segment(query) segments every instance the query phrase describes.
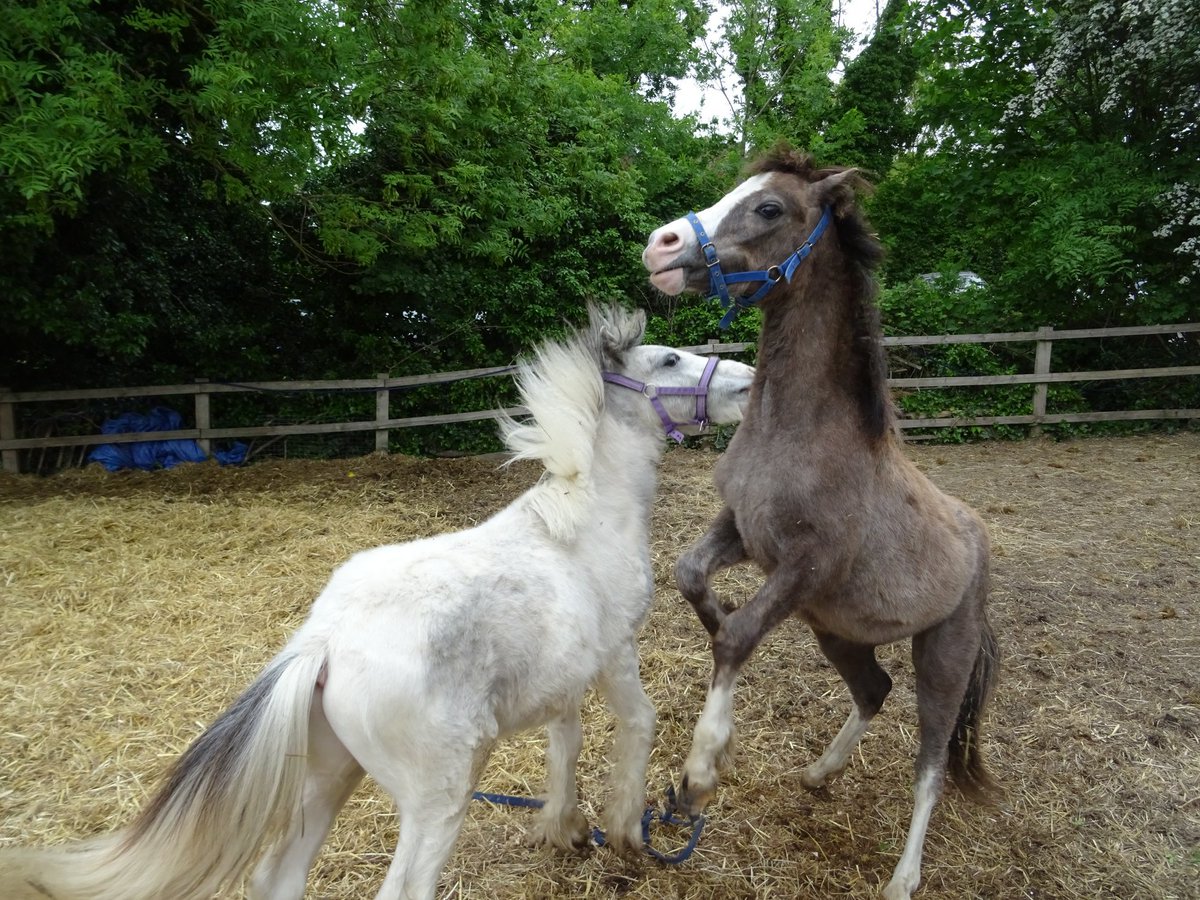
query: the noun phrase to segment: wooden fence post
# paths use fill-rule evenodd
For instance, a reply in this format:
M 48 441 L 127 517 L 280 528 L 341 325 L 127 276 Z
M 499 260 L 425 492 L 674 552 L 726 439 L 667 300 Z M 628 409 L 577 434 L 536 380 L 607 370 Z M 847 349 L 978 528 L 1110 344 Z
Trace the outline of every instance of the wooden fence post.
M 210 394 L 204 391 L 196 392 L 194 403 L 195 424 L 201 435 L 197 442 L 206 456 L 211 457 L 211 439 L 204 436 L 211 427 Z M 209 379 L 197 378 L 196 383 L 201 384 L 207 383 Z
M 386 424 L 390 417 L 390 391 L 385 387 L 390 373 L 384 372 L 377 375 L 380 382 L 380 387 L 376 392 L 376 418 L 377 428 L 375 432 L 375 451 L 387 454 L 389 447 L 389 433 Z
M 1037 329 L 1037 340 L 1035 358 L 1034 375 L 1047 375 L 1051 373 L 1052 339 L 1053 328 L 1049 326 L 1042 326 Z M 1032 405 L 1032 413 L 1039 421 L 1045 416 L 1048 396 L 1048 383 L 1042 382 L 1034 385 Z M 1041 435 L 1041 424 L 1035 424 L 1030 427 L 1029 437 L 1037 437 Z
M 11 393 L 7 387 L 0 387 L 0 440 L 11 440 L 16 439 L 14 404 L 8 398 Z M 4 471 L 19 474 L 20 470 L 19 461 L 19 452 L 15 450 L 5 450 L 0 453 L 0 467 Z

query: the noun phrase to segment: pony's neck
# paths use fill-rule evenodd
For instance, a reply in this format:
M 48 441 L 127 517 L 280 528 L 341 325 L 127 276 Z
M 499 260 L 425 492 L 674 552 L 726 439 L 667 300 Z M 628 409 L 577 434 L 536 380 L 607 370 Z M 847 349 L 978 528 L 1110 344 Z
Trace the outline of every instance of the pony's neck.
M 605 413 L 599 425 L 593 463 L 595 472 L 593 479 L 597 492 L 598 516 L 611 519 L 614 515 L 631 521 L 648 522 L 657 484 L 657 469 L 665 448 L 664 439 L 660 432 L 648 433 L 642 423 L 631 423 L 612 413 Z
M 552 539 L 565 545 L 591 540 L 597 530 L 602 530 L 605 544 L 623 541 L 636 545 L 647 545 L 650 512 L 657 481 L 657 465 L 663 453 L 663 440 L 660 434 L 648 434 L 644 427 L 625 422 L 610 412 L 605 412 L 597 425 L 593 450 L 587 470 L 568 475 L 547 473 L 523 498 L 524 507 L 542 520 Z
M 803 268 L 794 281 L 763 306 L 764 319 L 757 362 L 761 413 L 775 421 L 802 421 L 817 429 L 828 419 L 846 420 L 853 416 L 871 437 L 877 437 L 891 428 L 891 411 L 876 316 L 869 297 L 864 294 L 866 286 L 840 250 L 833 253 L 813 254 L 806 272 Z

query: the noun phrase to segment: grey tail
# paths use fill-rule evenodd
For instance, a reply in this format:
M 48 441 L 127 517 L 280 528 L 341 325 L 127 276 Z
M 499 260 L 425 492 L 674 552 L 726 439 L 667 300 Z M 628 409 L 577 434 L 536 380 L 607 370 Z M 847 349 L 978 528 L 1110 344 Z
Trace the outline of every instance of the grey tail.
M 316 686 L 325 662 L 325 649 L 316 646 L 307 652 L 286 652 L 277 657 L 236 701 L 180 757 L 162 787 L 129 827 L 72 845 L 0 855 L 0 896 L 36 900 L 42 895 L 65 900 L 205 900 L 236 883 L 251 868 L 266 845 L 288 829 L 298 813 L 307 769 L 308 723 Z
M 963 793 L 975 800 L 985 802 L 994 800 L 1000 792 L 1000 788 L 986 768 L 980 750 L 981 734 L 980 729 L 982 717 L 999 671 L 999 652 L 994 633 L 985 618 L 981 636 L 980 647 L 950 740 L 947 770 L 950 777 Z

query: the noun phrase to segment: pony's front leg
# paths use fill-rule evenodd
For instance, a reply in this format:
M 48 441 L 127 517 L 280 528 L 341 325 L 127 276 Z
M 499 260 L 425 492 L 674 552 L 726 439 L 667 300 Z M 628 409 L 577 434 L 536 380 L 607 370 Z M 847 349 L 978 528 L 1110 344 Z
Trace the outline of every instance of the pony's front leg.
M 656 713 L 640 681 L 637 642 L 631 641 L 628 648 L 614 655 L 598 682 L 598 688 L 617 719 L 610 779 L 611 793 L 606 806 L 603 819 L 607 845 L 620 852 L 640 848 L 642 844 L 641 818 L 644 811 L 646 770 L 654 736 Z
M 692 745 L 684 765 L 684 773 L 671 803 L 671 811 L 680 811 L 687 815 L 700 815 L 716 793 L 720 772 L 728 766 L 731 760 L 734 735 L 733 706 L 733 694 L 737 675 L 737 671 L 725 671 L 714 674 L 703 709 L 694 730 Z
M 688 815 L 699 815 L 715 795 L 720 773 L 731 760 L 734 734 L 733 697 L 738 674 L 742 665 L 762 639 L 790 614 L 797 587 L 796 579 L 779 577 L 778 570 L 763 585 L 755 596 L 742 607 L 725 615 L 713 640 L 714 672 L 703 710 L 694 731 L 693 741 L 675 799 L 675 809 Z
M 576 852 L 587 846 L 590 835 L 588 824 L 578 807 L 576 772 L 579 757 L 582 747 L 582 733 L 578 703 L 569 712 L 558 715 L 548 723 L 549 743 L 547 757 L 547 797 L 527 837 L 527 843 L 534 846 L 546 844 L 566 852 Z
M 676 584 L 680 592 L 693 607 L 709 634 L 715 637 L 727 613 L 709 584 L 714 573 L 746 560 L 746 553 L 731 507 L 724 506 L 707 532 L 678 559 L 675 569 Z

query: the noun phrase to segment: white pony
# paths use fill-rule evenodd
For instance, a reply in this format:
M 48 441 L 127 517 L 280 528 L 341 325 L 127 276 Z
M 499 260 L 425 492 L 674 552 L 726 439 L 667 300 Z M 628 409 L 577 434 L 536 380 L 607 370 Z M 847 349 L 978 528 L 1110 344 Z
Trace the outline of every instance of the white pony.
M 297 900 L 336 814 L 366 772 L 394 798 L 401 826 L 398 845 L 377 899 L 431 898 L 461 826 L 476 781 L 497 738 L 544 723 L 549 725 L 547 795 L 531 837 L 566 850 L 587 842 L 589 830 L 577 804 L 575 773 L 582 742 L 579 709 L 586 689 L 596 685 L 617 717 L 611 796 L 603 817 L 607 842 L 619 850 L 640 846 L 645 772 L 656 716 L 639 680 L 636 634 L 653 600 L 648 529 L 664 430 L 692 427 L 691 403 L 721 423 L 740 420 L 754 370 L 734 361 L 715 362 L 663 346 L 642 346 L 644 314 L 592 308 L 589 325 L 564 341 L 546 343 L 517 375 L 530 420 L 502 422 L 502 432 L 515 458 L 539 459 L 547 470 L 539 482 L 495 517 L 470 530 L 364 551 L 336 570 L 300 629 L 243 694 L 181 755 L 160 790 L 128 828 L 62 848 L 0 850 L 0 896 L 8 900 L 205 900 L 249 877 L 248 892 L 256 900 Z M 707 398 L 680 396 L 700 381 L 707 387 Z

